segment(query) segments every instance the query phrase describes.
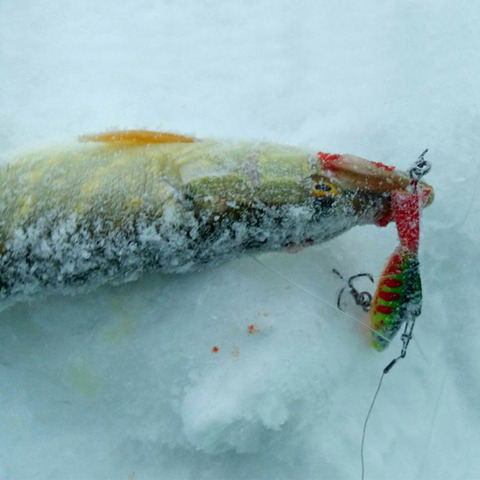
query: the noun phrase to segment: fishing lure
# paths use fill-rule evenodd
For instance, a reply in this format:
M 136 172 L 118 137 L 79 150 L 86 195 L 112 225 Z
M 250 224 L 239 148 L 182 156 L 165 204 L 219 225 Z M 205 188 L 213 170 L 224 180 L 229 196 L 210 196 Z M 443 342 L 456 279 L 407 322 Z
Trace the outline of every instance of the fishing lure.
M 420 156 L 416 166 L 410 170 L 411 181 L 409 190 L 400 192 L 392 192 L 392 203 L 400 244 L 389 259 L 379 280 L 372 304 L 371 311 L 372 343 L 375 349 L 381 351 L 389 344 L 391 339 L 395 336 L 403 324 L 407 324 L 406 335 L 403 339 L 405 352 L 409 340 L 415 319 L 421 314 L 422 292 L 418 255 L 420 226 L 420 214 L 428 192 L 418 190 L 418 180 L 431 169 L 424 159 L 425 152 Z
M 371 317 L 372 339 L 373 346 L 378 350 L 383 350 L 390 342 L 402 326 L 405 325 L 402 337 L 402 348 L 400 354 L 389 362 L 382 372 L 363 425 L 360 453 L 361 459 L 361 480 L 365 479 L 365 467 L 364 450 L 367 426 L 382 384 L 384 377 L 400 359 L 405 358 L 415 323 L 416 319 L 421 313 L 422 299 L 422 292 L 418 256 L 420 225 L 420 214 L 428 196 L 428 191 L 418 189 L 420 179 L 431 170 L 431 164 L 424 159 L 427 149 L 420 156 L 409 172 L 411 180 L 407 190 L 400 192 L 392 192 L 393 207 L 400 243 L 388 261 L 378 284 L 372 306 Z
M 392 192 L 406 191 L 410 183 L 409 174 L 388 166 L 350 155 L 329 154 L 269 143 L 203 140 L 177 134 L 137 130 L 111 132 L 80 137 L 77 142 L 21 155 L 0 166 L 0 298 L 2 304 L 27 298 L 39 292 L 75 292 L 107 283 L 119 284 L 136 279 L 145 271 L 179 273 L 218 263 L 226 258 L 251 250 L 281 250 L 293 245 L 305 245 L 328 240 L 357 225 L 372 224 L 384 226 L 393 219 Z M 417 188 L 427 193 L 427 203 L 433 202 L 433 190 L 422 181 Z

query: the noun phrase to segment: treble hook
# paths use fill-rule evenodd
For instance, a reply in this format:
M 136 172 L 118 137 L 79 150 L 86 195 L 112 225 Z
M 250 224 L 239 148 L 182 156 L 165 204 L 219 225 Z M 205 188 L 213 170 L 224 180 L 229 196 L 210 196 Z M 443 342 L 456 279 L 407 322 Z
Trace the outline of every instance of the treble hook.
M 360 292 L 353 286 L 352 281 L 357 278 L 363 277 L 367 277 L 374 284 L 374 280 L 371 274 L 367 273 L 362 273 L 351 276 L 347 281 L 350 293 L 354 299 L 356 304 L 362 307 L 362 309 L 367 313 L 370 309 L 372 301 L 372 296 L 369 292 L 365 291 Z M 344 286 L 340 291 L 337 298 L 337 306 L 339 310 L 344 311 L 341 307 L 341 298 L 347 286 Z M 335 269 L 332 271 L 337 274 L 343 281 L 344 277 Z

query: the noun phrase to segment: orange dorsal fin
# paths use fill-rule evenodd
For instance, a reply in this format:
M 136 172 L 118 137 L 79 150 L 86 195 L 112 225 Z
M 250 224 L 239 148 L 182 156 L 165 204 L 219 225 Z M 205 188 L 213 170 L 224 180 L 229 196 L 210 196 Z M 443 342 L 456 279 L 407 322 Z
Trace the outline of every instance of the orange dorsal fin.
M 79 141 L 94 142 L 101 142 L 121 146 L 128 146 L 154 144 L 183 143 L 191 143 L 195 141 L 195 138 L 171 133 L 142 130 L 126 130 L 124 131 L 113 131 L 92 135 L 84 135 L 79 137 Z

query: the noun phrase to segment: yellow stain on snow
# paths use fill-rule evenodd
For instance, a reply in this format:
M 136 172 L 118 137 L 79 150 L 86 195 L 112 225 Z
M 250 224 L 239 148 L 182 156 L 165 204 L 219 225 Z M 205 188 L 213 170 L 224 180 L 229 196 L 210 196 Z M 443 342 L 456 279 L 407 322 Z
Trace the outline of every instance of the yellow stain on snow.
M 112 325 L 107 326 L 101 331 L 100 336 L 103 340 L 109 343 L 119 343 L 126 340 L 128 338 L 133 335 L 135 331 L 134 327 L 134 323 L 132 318 L 129 314 L 124 315 L 120 316 L 116 322 Z
M 97 394 L 101 386 L 100 378 L 89 366 L 77 364 L 70 367 L 67 376 L 68 381 L 76 388 L 82 393 L 86 395 L 93 396 Z
M 134 320 L 130 312 L 128 307 L 125 303 L 123 297 L 117 296 L 113 299 L 112 308 L 116 321 L 102 329 L 100 335 L 103 340 L 110 343 L 120 343 L 128 339 L 135 333 Z

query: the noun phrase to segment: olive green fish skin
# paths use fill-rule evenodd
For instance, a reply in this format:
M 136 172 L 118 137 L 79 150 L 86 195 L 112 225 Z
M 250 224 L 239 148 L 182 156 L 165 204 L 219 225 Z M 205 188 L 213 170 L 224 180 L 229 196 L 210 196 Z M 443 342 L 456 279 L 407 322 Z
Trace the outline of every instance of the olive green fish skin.
M 0 299 L 21 300 L 40 292 L 71 292 L 108 283 L 121 283 L 138 278 L 145 271 L 183 272 L 222 261 L 227 257 L 248 250 L 278 250 L 290 245 L 325 241 L 359 224 L 374 223 L 389 207 L 389 192 L 372 192 L 359 188 L 342 188 L 341 177 L 324 173 L 316 155 L 297 148 L 260 143 L 238 143 L 198 141 L 189 143 L 113 147 L 107 144 L 80 143 L 64 148 L 50 149 L 17 157 L 11 163 L 0 166 Z M 335 190 L 335 195 L 315 196 L 317 182 L 325 182 Z

